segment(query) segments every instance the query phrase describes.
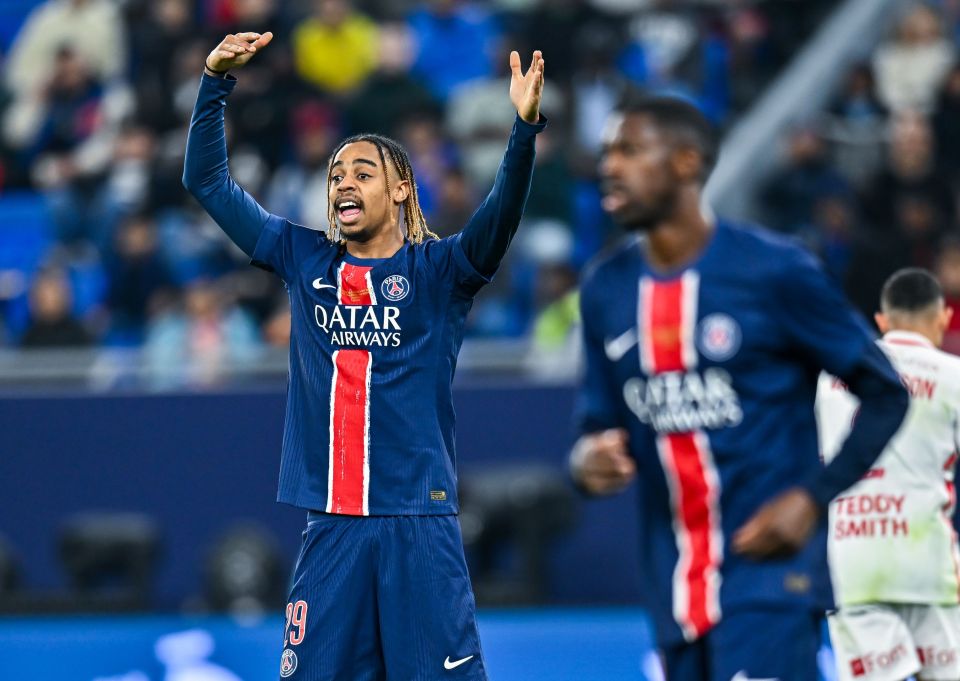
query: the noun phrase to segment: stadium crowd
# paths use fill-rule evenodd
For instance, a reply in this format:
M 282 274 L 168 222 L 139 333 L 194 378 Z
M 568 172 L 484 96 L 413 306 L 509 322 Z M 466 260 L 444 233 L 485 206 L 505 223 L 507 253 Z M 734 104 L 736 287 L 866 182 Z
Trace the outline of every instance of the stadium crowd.
M 143 345 L 151 362 L 253 358 L 264 345 L 285 346 L 289 332 L 285 293 L 273 276 L 252 268 L 180 186 L 185 137 L 202 64 L 210 43 L 235 30 L 272 30 L 277 37 L 263 56 L 244 69 L 227 113 L 232 172 L 269 210 L 312 227 L 326 228 L 326 158 L 343 135 L 372 130 L 395 136 L 408 148 L 419 180 L 421 201 L 431 227 L 443 236 L 459 229 L 490 186 L 514 113 L 506 96 L 507 52 L 544 50 L 549 78 L 543 106 L 552 123 L 539 142 L 538 166 L 521 233 L 497 279 L 478 299 L 469 324 L 472 336 L 518 336 L 534 332 L 545 345 L 562 342 L 575 312 L 571 296 L 580 266 L 615 233 L 599 209 L 595 159 L 603 120 L 627 84 L 692 96 L 716 123 L 727 125 L 750 104 L 828 12 L 831 2 L 690 2 L 675 0 L 500 0 L 494 2 L 350 0 L 10 0 L 0 34 L 0 222 L 0 346 Z M 791 165 L 767 188 L 772 224 L 808 236 L 839 275 L 866 280 L 856 273 L 881 255 L 929 260 L 955 218 L 951 180 L 936 164 L 960 139 L 950 108 L 960 106 L 960 69 L 952 70 L 954 37 L 933 17 L 904 31 L 877 55 L 876 93 L 868 67 L 857 72 L 831 111 L 829 126 L 804 129 L 791 141 Z M 857 236 L 869 220 L 857 202 L 871 192 L 887 203 L 867 202 L 880 217 L 861 246 Z M 896 140 L 888 164 L 875 151 L 892 115 Z M 960 243 L 940 259 L 960 270 Z M 902 82 L 921 67 L 929 77 Z M 960 296 L 960 275 L 955 274 L 950 292 Z

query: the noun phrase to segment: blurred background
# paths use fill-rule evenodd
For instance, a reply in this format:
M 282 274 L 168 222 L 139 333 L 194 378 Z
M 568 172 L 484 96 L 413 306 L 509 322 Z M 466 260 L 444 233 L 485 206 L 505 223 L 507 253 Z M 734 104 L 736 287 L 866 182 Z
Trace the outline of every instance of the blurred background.
M 934 269 L 953 308 L 960 304 L 960 62 L 960 1 L 862 0 L 356 0 L 0 0 L 0 678 L 199 681 L 276 677 L 285 592 L 304 522 L 303 513 L 274 503 L 284 402 L 290 313 L 281 283 L 248 263 L 180 185 L 185 138 L 204 58 L 227 32 L 273 30 L 274 43 L 240 72 L 226 115 L 232 174 L 271 211 L 317 229 L 326 229 L 326 160 L 340 137 L 369 130 L 393 135 L 410 151 L 428 224 L 443 236 L 458 232 L 490 187 L 515 114 L 507 96 L 509 50 L 543 50 L 548 68 L 543 108 L 552 123 L 538 141 L 537 168 L 522 228 L 495 281 L 482 292 L 472 310 L 455 388 L 465 543 L 476 588 L 489 667 L 496 679 L 654 678 L 636 564 L 633 497 L 585 502 L 572 493 L 564 470 L 577 370 L 577 280 L 584 263 L 620 236 L 600 210 L 596 165 L 602 123 L 625 87 L 689 97 L 724 131 L 724 149 L 707 194 L 716 212 L 797 237 L 818 255 L 858 309 L 871 316 L 884 278 L 903 265 Z M 947 349 L 960 350 L 960 315 L 955 315 Z M 530 650 L 543 656 L 542 670 L 529 671 Z

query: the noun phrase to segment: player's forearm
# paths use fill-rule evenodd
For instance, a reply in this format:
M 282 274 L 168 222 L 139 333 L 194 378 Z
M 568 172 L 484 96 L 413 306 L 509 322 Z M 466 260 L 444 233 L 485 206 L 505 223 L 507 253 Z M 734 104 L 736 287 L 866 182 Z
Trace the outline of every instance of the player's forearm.
M 248 255 L 252 254 L 268 214 L 234 182 L 229 173 L 224 123 L 226 100 L 237 81 L 233 78 L 221 78 L 203 75 L 189 130 L 184 165 L 183 184 L 235 243 Z
M 482 275 L 489 276 L 495 272 L 506 252 L 519 225 L 529 192 L 535 159 L 535 136 L 547 125 L 544 117 L 536 124 L 526 123 L 517 116 L 504 157 L 497 174 L 492 190 L 474 214 L 462 232 L 461 243 L 468 260 Z
M 821 509 L 825 510 L 831 500 L 862 478 L 878 458 L 889 441 L 900 427 L 909 406 L 909 396 L 889 362 L 879 349 L 871 345 L 868 353 L 851 375 L 843 378 L 849 388 L 861 401 L 853 427 L 839 452 L 829 464 L 804 486 L 811 494 Z

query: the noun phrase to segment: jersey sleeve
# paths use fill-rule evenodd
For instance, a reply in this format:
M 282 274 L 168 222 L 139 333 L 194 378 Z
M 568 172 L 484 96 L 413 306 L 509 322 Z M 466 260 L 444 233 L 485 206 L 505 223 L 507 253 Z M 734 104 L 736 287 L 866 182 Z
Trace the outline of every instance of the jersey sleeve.
M 433 275 L 443 282 L 448 285 L 452 294 L 462 298 L 472 298 L 487 283 L 491 280 L 492 275 L 484 275 L 480 273 L 466 256 L 461 242 L 462 232 L 455 235 L 442 239 L 424 242 L 424 257 Z
M 780 259 L 776 284 L 778 293 L 774 312 L 786 337 L 788 348 L 801 353 L 813 368 L 844 378 L 855 368 L 874 341 L 874 337 L 864 321 L 850 306 L 837 286 L 831 281 L 813 256 L 799 248 L 790 248 Z
M 323 248 L 336 248 L 322 232 L 316 231 L 277 216 L 271 215 L 264 225 L 252 254 L 252 264 L 268 271 L 275 272 L 288 285 L 297 275 L 300 270 L 300 263 L 307 258 Z
M 601 306 L 591 303 L 596 287 L 593 277 L 589 277 L 583 282 L 580 300 L 584 362 L 583 374 L 576 402 L 575 419 L 578 434 L 586 434 L 623 426 L 619 405 L 619 393 L 613 373 L 613 367 L 607 358 L 604 349 L 602 321 L 599 316 Z

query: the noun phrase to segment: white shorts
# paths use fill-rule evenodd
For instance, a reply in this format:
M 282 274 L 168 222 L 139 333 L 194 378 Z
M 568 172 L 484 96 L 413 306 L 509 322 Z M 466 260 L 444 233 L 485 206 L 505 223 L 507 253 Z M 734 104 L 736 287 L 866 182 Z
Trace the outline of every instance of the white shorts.
M 955 681 L 960 678 L 960 606 L 888 604 L 873 604 L 845 607 L 827 617 L 837 668 L 839 681 L 902 681 L 913 674 L 923 681 Z

